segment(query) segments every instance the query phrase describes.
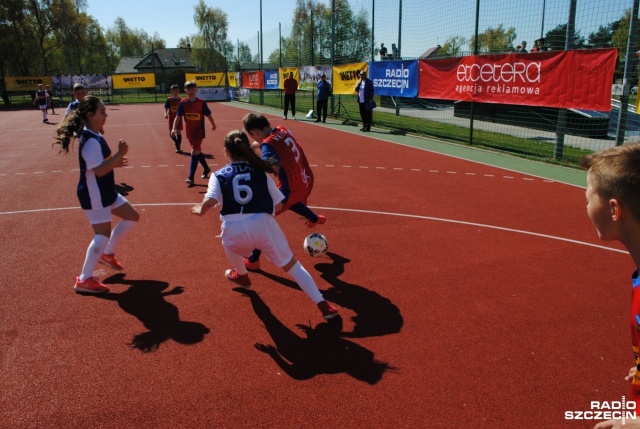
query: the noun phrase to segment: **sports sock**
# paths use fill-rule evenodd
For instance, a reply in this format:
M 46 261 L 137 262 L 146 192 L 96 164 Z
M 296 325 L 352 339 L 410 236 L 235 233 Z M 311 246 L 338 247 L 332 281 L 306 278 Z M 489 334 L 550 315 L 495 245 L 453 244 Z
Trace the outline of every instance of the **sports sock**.
M 203 153 L 201 152 L 198 156 L 198 160 L 205 170 L 210 170 Z
M 287 272 L 297 283 L 300 287 L 312 300 L 314 304 L 316 304 L 324 300 L 323 296 L 318 289 L 313 279 L 303 266 L 298 262 Z
M 118 244 L 122 239 L 137 223 L 136 221 L 128 220 L 120 220 L 113 229 L 108 244 L 104 250 L 104 253 L 108 255 L 115 253 L 115 249 Z
M 80 276 L 80 280 L 84 281 L 93 276 L 94 270 L 109 241 L 108 237 L 101 235 L 95 235 L 87 250 L 83 267 L 82 272 Z
M 258 249 L 255 249 L 249 257 L 250 258 L 248 258 L 250 262 L 255 262 L 259 260 L 261 253 L 262 252 Z
M 182 135 L 181 134 L 176 136 L 176 141 L 177 149 L 180 150 L 181 146 L 182 139 Z
M 314 223 L 318 221 L 318 216 L 310 209 L 305 205 L 301 203 L 297 203 L 293 205 L 288 209 L 297 214 L 304 217 L 310 221 Z
M 244 275 L 248 273 L 244 263 L 244 258 L 240 255 L 236 254 L 225 246 L 223 246 L 225 252 L 232 266 L 239 275 Z
M 197 168 L 198 160 L 198 155 L 193 155 L 192 153 L 190 163 L 190 169 L 189 178 L 193 179 Z

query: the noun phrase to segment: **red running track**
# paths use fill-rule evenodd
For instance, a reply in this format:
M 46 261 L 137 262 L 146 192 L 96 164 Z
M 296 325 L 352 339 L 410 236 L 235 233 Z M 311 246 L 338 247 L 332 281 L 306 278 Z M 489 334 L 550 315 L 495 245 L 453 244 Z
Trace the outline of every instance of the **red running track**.
M 0 426 L 8 428 L 284 428 L 354 427 L 389 428 L 591 428 L 595 422 L 565 420 L 565 411 L 589 410 L 590 401 L 615 401 L 629 391 L 623 379 L 632 361 L 627 329 L 631 259 L 614 244 L 600 243 L 586 215 L 584 189 L 385 141 L 382 133 L 359 134 L 354 127 L 319 125 L 304 121 L 287 121 L 311 161 L 317 181 L 309 203 L 329 220 L 317 229 L 329 238 L 330 254 L 316 260 L 302 254 L 302 240 L 311 230 L 292 212 L 278 217 L 294 251 L 318 283 L 326 298 L 340 306 L 341 320 L 327 324 L 306 296 L 277 268 L 263 260 L 263 273 L 252 273 L 252 290 L 238 291 L 223 277 L 228 264 L 218 238 L 220 221 L 216 213 L 201 219 L 190 214 L 190 205 L 202 199 L 206 181 L 196 179 L 198 187 L 185 186 L 189 157 L 174 154 L 160 104 L 109 106 L 105 137 L 114 146 L 120 137 L 130 142 L 130 168 L 116 170 L 116 178 L 143 217 L 116 252 L 127 272 L 119 275 L 100 265 L 97 273 L 113 290 L 104 296 L 75 295 L 72 282 L 79 273 L 92 231 L 76 200 L 77 147 L 67 156 L 50 147 L 55 126 L 40 124 L 38 111 L 0 112 L 0 232 L 2 239 L 0 266 Z M 228 130 L 240 128 L 244 104 L 213 104 L 218 130 L 207 137 L 202 150 L 213 154 L 212 169 L 223 165 L 222 139 Z M 281 124 L 281 117 L 270 115 L 273 124 Z

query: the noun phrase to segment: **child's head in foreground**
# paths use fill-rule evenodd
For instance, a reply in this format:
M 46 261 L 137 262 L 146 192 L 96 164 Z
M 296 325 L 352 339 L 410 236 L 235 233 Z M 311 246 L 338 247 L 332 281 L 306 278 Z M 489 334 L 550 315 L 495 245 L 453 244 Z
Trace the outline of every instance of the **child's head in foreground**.
M 625 231 L 619 230 L 626 225 L 635 224 L 640 225 L 640 143 L 631 143 L 604 150 L 581 158 L 581 167 L 587 171 L 587 213 L 598 231 L 600 238 L 604 240 L 620 240 Z

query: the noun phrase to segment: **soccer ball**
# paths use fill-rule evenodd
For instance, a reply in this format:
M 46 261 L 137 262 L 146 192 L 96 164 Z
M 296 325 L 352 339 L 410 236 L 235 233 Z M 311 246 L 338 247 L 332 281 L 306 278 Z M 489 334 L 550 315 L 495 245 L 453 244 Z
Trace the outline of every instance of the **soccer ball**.
M 325 236 L 320 233 L 313 233 L 305 238 L 303 246 L 305 251 L 312 257 L 321 257 L 327 252 L 328 248 L 328 242 Z

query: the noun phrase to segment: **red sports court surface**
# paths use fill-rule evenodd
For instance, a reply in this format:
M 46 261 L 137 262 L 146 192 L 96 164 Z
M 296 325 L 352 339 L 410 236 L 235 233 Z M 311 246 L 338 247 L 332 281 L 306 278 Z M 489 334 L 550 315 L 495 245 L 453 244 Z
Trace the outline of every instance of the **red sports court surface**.
M 304 255 L 301 242 L 312 231 L 292 211 L 278 217 L 295 253 L 314 278 L 327 299 L 341 308 L 341 320 L 326 324 L 313 304 L 281 270 L 262 260 L 262 273 L 251 273 L 252 289 L 239 292 L 223 275 L 229 266 L 218 238 L 220 222 L 216 211 L 201 219 L 190 214 L 190 205 L 201 200 L 206 187 L 199 167 L 195 188 L 185 186 L 189 156 L 174 154 L 161 104 L 153 105 L 109 105 L 105 137 L 114 149 L 120 137 L 130 142 L 130 168 L 116 170 L 116 179 L 142 218 L 116 251 L 127 272 L 119 275 L 99 264 L 97 273 L 113 290 L 103 296 L 83 296 L 72 291 L 92 232 L 76 200 L 77 147 L 67 156 L 51 147 L 55 126 L 40 123 L 39 111 L 0 112 L 0 232 L 2 239 L 0 263 L 0 426 L 10 428 L 142 428 L 356 428 L 576 428 L 593 427 L 594 421 L 566 421 L 566 411 L 589 411 L 591 401 L 616 401 L 629 392 L 623 378 L 633 361 L 628 336 L 629 277 L 633 268 L 629 256 L 616 244 L 600 242 L 585 212 L 584 189 L 385 141 L 386 133 L 358 133 L 354 127 L 321 125 L 269 116 L 272 123 L 290 126 L 311 161 L 317 181 L 309 204 L 329 220 L 315 229 L 328 237 L 331 252 L 317 260 Z M 219 130 L 209 133 L 202 150 L 216 156 L 208 161 L 213 169 L 224 165 L 222 139 L 228 130 L 240 128 L 245 105 L 220 103 L 211 105 Z

